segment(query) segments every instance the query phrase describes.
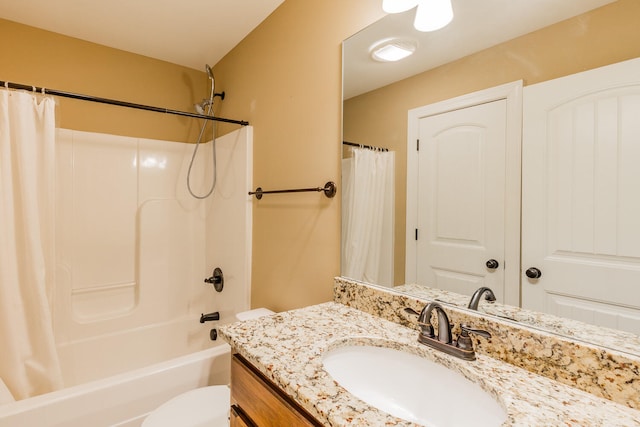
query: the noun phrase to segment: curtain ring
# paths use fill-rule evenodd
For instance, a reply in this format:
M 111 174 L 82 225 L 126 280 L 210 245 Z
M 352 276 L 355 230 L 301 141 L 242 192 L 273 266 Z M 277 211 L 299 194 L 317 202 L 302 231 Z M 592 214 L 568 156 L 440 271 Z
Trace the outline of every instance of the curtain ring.
M 41 89 L 42 96 L 43 95 L 47 94 L 45 93 L 45 89 L 43 86 Z
M 4 83 L 5 88 L 8 89 L 9 89 L 9 83 L 10 82 L 6 81 Z
M 36 92 L 36 87 L 34 86 L 32 86 L 32 92 Z

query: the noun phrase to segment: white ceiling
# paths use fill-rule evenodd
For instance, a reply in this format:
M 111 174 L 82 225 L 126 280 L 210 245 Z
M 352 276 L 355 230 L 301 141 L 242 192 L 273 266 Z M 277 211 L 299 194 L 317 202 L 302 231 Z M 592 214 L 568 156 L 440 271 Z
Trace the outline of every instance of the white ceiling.
M 13 21 L 204 71 L 204 64 L 214 65 L 285 0 L 11 0 L 0 0 L 0 18 Z M 344 93 L 345 99 L 437 66 L 608 3 L 615 0 L 453 0 L 455 16 L 453 22 L 442 30 L 431 33 L 421 33 L 413 29 L 412 21 L 415 11 L 384 17 L 385 25 L 376 23 L 349 39 L 346 44 L 345 58 Z M 408 37 L 418 39 L 418 54 L 398 63 L 378 63 L 369 58 L 369 48 L 375 42 L 386 37 Z M 381 5 L 382 0 L 370 0 Z
M 344 100 L 452 61 L 503 42 L 607 4 L 615 0 L 453 0 L 454 19 L 448 26 L 436 32 L 422 33 L 413 28 L 414 9 L 401 14 L 388 15 L 345 41 L 344 76 Z M 414 39 L 419 43 L 416 53 L 404 60 L 393 63 L 383 63 L 374 61 L 370 56 L 370 47 L 380 40 L 393 37 Z
M 285 0 L 63 0 L 0 0 L 0 18 L 21 23 L 92 42 L 204 71 L 204 64 L 214 65 Z

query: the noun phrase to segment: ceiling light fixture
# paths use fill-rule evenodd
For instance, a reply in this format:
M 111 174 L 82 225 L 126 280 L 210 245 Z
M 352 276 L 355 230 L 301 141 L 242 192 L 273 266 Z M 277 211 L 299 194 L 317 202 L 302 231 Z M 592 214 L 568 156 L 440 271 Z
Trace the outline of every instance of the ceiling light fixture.
M 404 12 L 417 6 L 419 1 L 420 0 L 383 0 L 383 10 L 387 13 L 399 13 Z
M 399 13 L 404 12 L 417 6 L 417 8 L 414 22 L 414 26 L 417 30 L 422 32 L 435 31 L 444 27 L 450 23 L 453 18 L 453 13 L 451 0 L 383 0 L 383 10 L 388 13 Z
M 419 31 L 425 32 L 438 30 L 449 24 L 453 18 L 453 12 L 451 2 L 451 0 L 420 0 L 418 5 L 414 22 L 414 27 Z
M 372 58 L 377 61 L 384 62 L 391 62 L 398 61 L 412 55 L 415 51 L 417 46 L 415 41 L 403 39 L 386 39 L 374 45 L 370 50 Z

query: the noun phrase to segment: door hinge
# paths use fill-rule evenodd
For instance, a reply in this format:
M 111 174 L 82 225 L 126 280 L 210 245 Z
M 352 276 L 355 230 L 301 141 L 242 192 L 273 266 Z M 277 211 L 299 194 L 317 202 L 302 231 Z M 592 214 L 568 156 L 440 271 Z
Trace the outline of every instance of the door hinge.
M 416 150 L 419 151 L 420 145 L 420 141 L 418 138 L 416 141 Z
M 418 238 L 418 232 L 419 234 L 417 227 L 415 230 L 415 239 L 417 242 Z

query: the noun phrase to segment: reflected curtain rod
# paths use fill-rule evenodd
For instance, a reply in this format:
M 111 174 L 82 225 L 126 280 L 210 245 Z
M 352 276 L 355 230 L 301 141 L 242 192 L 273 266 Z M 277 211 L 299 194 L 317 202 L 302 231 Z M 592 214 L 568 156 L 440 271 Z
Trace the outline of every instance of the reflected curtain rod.
M 217 121 L 245 126 L 250 124 L 246 121 L 229 119 L 206 115 L 176 110 L 133 103 L 128 102 L 73 93 L 47 88 L 8 82 L 6 81 L 0 81 L 0 86 L 9 89 L 17 89 L 31 91 L 39 93 L 86 101 L 137 109 L 174 115 L 184 116 L 194 118 Z
M 389 148 L 371 146 L 369 145 L 360 144 L 346 141 L 343 141 L 342 144 L 344 145 L 369 149 L 374 150 L 378 150 L 386 152 L 390 151 L 387 149 Z

